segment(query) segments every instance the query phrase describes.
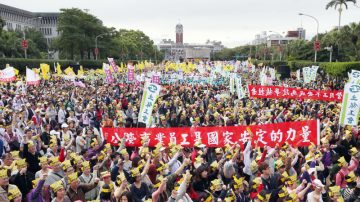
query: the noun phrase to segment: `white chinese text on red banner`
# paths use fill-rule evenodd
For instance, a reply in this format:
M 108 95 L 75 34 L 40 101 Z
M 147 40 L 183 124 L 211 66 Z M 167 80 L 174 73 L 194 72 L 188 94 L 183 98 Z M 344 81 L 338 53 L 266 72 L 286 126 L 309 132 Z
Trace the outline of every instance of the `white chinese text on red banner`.
M 308 120 L 310 121 L 288 122 L 282 123 L 251 126 L 212 127 L 160 128 L 102 128 L 103 135 L 107 137 L 107 142 L 117 146 L 120 140 L 125 136 L 126 140 L 126 146 L 141 146 L 141 141 L 142 137 L 149 137 L 149 146 L 154 146 L 160 142 L 166 147 L 171 142 L 186 147 L 193 147 L 194 143 L 201 139 L 202 143 L 209 147 L 223 147 L 227 144 L 239 143 L 243 147 L 245 143 L 249 141 L 252 135 L 252 141 L 257 141 L 260 147 L 264 147 L 265 145 L 273 147 L 277 144 L 282 145 L 286 142 L 294 146 L 307 146 L 311 144 L 319 144 L 320 134 L 318 120 Z
M 316 90 L 299 89 L 295 88 L 290 88 L 278 86 L 268 86 L 252 85 L 248 85 L 249 95 L 250 98 L 261 98 L 284 99 L 303 99 L 320 100 L 334 102 L 341 102 L 343 97 L 343 91 Z

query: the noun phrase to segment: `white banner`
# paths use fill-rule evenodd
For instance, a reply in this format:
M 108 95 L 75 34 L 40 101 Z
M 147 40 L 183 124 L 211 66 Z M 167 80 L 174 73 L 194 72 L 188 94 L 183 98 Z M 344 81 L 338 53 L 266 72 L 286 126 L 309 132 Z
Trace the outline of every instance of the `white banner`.
M 245 95 L 244 90 L 242 86 L 242 82 L 241 77 L 237 77 L 235 80 L 236 86 L 236 90 L 238 98 L 239 99 L 245 98 L 244 97 Z
M 26 84 L 29 85 L 38 85 L 40 82 L 40 78 L 38 74 L 34 71 L 28 68 L 26 68 Z
M 230 92 L 232 95 L 235 91 L 234 86 L 234 81 L 235 83 L 234 79 L 235 75 L 233 74 L 231 74 L 230 77 L 229 86 L 230 84 L 229 90 L 230 88 Z
M 310 77 L 311 81 L 316 81 L 317 71 L 319 67 L 320 66 L 312 66 L 311 69 L 310 73 Z
M 153 107 L 155 102 L 159 95 L 161 88 L 161 86 L 157 84 L 153 83 L 146 82 L 144 88 L 140 110 L 138 118 L 138 122 L 141 122 L 146 124 L 146 128 L 147 127 L 150 125 L 150 121 L 152 114 Z
M 276 78 L 276 72 L 274 68 L 270 68 L 267 70 L 269 70 L 271 77 L 272 80 L 275 80 Z
M 16 80 L 16 78 L 15 71 L 13 67 L 6 67 L 5 69 L 1 70 L 0 71 L 0 82 L 11 82 Z
M 301 71 L 299 68 L 296 72 L 296 76 L 297 80 L 301 80 Z
M 347 125 L 357 126 L 359 120 L 360 100 L 360 84 L 348 83 L 345 86 L 342 107 L 340 117 L 340 123 L 342 126 Z
M 351 73 L 348 73 L 349 78 L 349 82 L 351 83 L 355 83 L 360 84 L 360 71 L 356 70 L 352 70 Z
M 304 82 L 305 84 L 310 83 L 311 79 L 311 68 L 309 67 L 304 67 L 303 70 L 303 76 Z

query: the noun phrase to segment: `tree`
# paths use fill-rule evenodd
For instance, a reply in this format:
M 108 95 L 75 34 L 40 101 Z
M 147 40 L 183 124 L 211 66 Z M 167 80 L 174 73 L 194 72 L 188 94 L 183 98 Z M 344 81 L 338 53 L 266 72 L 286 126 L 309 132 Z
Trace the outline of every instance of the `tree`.
M 54 44 L 56 48 L 63 52 L 66 58 L 75 59 L 75 56 L 79 56 L 83 60 L 86 54 L 89 60 L 91 55 L 95 47 L 95 38 L 100 34 L 104 33 L 109 34 L 109 30 L 103 25 L 101 20 L 90 14 L 86 13 L 81 10 L 76 8 L 71 9 L 62 9 L 58 19 L 58 31 L 60 32 L 60 36 L 56 40 Z M 103 47 L 99 47 L 100 49 Z
M 344 5 L 346 9 L 348 9 L 348 5 L 346 5 L 350 2 L 354 3 L 356 5 L 357 0 L 332 0 L 326 5 L 326 9 L 329 9 L 330 7 L 334 7 L 336 10 L 339 5 L 338 13 L 339 11 L 339 19 L 338 30 L 340 30 L 341 20 L 342 8 Z

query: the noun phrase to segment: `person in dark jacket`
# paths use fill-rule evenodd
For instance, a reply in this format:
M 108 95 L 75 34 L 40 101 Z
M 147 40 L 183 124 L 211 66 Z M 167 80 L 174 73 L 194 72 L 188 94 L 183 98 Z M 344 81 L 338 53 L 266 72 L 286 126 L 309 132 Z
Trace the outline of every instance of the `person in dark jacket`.
M 28 170 L 33 173 L 35 173 L 41 169 L 40 164 L 39 157 L 41 157 L 40 153 L 37 151 L 35 146 L 32 140 L 31 140 L 24 144 L 23 152 L 23 156 L 26 160 L 29 166 Z
M 28 168 L 28 166 L 25 159 L 18 159 L 16 163 L 18 171 L 18 173 L 14 175 L 12 175 L 10 179 L 10 183 L 15 185 L 18 187 L 22 194 L 22 200 L 25 201 L 26 201 L 26 197 L 28 193 L 32 190 L 32 182 L 35 178 L 35 176 Z

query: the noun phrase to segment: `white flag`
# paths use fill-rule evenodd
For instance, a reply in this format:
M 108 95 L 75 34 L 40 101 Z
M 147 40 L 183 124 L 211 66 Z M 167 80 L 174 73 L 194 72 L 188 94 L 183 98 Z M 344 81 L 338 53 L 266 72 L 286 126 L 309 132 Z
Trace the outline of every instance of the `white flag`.
M 357 126 L 359 120 L 360 100 L 360 84 L 348 83 L 346 84 L 345 85 L 344 92 L 342 106 L 340 117 L 340 123 L 342 126 L 347 125 Z
M 311 68 L 309 67 L 304 67 L 303 70 L 303 76 L 304 82 L 305 84 L 310 83 L 311 79 Z
M 138 122 L 140 122 L 145 123 L 147 127 L 149 127 L 152 114 L 153 107 L 155 102 L 159 95 L 161 88 L 161 86 L 157 84 L 153 83 L 146 82 L 144 88 L 144 90 L 142 98 L 138 120 Z
M 317 71 L 319 67 L 320 66 L 312 66 L 311 69 L 310 73 L 310 77 L 311 81 L 316 81 Z
M 10 66 L 7 66 L 5 69 L 1 70 L 0 71 L 0 82 L 11 82 L 16 80 L 16 76 L 14 68 Z
M 40 76 L 34 71 L 28 68 L 26 68 L 26 84 L 29 85 L 38 85 L 40 82 Z

